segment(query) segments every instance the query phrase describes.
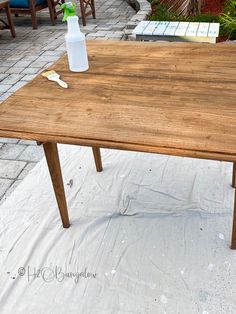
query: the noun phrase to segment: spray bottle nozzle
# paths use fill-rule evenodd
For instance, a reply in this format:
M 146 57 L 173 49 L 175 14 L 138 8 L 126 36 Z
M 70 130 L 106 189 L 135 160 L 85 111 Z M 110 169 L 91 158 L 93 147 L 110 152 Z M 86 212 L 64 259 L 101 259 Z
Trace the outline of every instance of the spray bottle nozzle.
M 76 5 L 76 4 L 72 2 L 66 2 L 68 3 L 64 3 L 59 6 L 63 9 L 64 13 L 62 21 L 67 21 L 67 18 L 70 16 L 76 16 L 76 11 L 75 13 Z

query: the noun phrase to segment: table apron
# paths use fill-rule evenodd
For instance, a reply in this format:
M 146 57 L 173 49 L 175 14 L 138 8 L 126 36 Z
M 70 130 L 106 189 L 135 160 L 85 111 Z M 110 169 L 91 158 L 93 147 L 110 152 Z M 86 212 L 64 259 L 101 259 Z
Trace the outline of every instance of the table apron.
M 204 159 L 231 162 L 236 162 L 236 154 L 232 154 L 219 152 L 204 151 L 196 150 L 171 147 L 160 146 L 144 145 L 140 144 L 109 141 L 106 141 L 94 139 L 87 139 L 75 138 L 63 136 L 48 135 L 42 134 L 23 133 L 12 131 L 0 130 L 0 137 L 5 137 L 22 139 L 27 140 L 34 140 L 38 142 L 45 143 L 53 143 L 75 145 L 93 147 L 122 150 L 142 152 L 169 155 L 184 157 Z

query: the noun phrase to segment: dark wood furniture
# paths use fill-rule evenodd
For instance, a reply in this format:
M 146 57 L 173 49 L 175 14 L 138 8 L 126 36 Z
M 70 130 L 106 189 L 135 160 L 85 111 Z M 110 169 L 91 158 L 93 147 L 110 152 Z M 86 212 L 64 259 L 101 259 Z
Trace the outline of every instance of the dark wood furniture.
M 2 19 L 0 19 L 0 23 L 1 21 L 3 24 L 3 25 L 0 29 L 9 29 L 13 38 L 17 37 L 16 36 L 15 29 L 13 22 L 9 5 L 9 1 L 7 0 L 0 0 L 0 11 L 4 10 L 6 12 L 7 22 L 6 22 Z
M 233 166 L 232 186 L 236 186 L 236 45 L 224 44 L 213 45 L 203 44 L 161 43 L 89 41 L 88 45 L 90 70 L 83 73 L 73 73 L 68 70 L 67 56 L 63 56 L 51 69 L 56 70 L 69 85 L 68 91 L 61 88 L 55 83 L 49 81 L 39 75 L 0 105 L 0 136 L 34 140 L 43 143 L 45 153 L 64 227 L 70 227 L 57 149 L 57 143 L 92 146 L 98 172 L 102 170 L 102 166 L 99 147 L 173 155 L 232 162 Z M 236 250 L 236 201 L 234 207 L 232 239 L 231 248 Z
M 95 5 L 95 1 L 93 0 L 80 0 L 81 17 L 82 19 L 83 26 L 86 26 L 86 17 L 92 15 L 95 20 L 96 18 Z
M 29 7 L 25 8 L 26 7 L 19 8 L 21 7 L 11 7 L 11 12 L 15 14 L 17 16 L 20 14 L 30 14 L 31 16 L 33 29 L 37 29 L 37 25 L 38 26 L 36 13 L 46 8 L 48 8 L 52 25 L 55 25 L 55 19 L 56 21 L 58 15 L 63 12 L 61 9 L 57 10 L 57 6 L 60 2 L 64 3 L 64 0 L 59 1 L 59 0 L 53 1 L 55 0 L 44 0 L 46 1 L 42 4 L 38 4 L 34 1 L 36 0 L 28 0 L 29 4 Z

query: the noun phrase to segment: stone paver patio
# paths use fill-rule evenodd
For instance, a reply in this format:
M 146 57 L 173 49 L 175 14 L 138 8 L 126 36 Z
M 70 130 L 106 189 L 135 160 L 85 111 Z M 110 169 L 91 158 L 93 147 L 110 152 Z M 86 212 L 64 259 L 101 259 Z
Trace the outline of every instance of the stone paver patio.
M 14 22 L 16 29 L 16 38 L 13 40 L 8 30 L 0 31 L 0 103 L 21 87 L 31 80 L 44 69 L 51 65 L 55 61 L 65 52 L 64 36 L 66 31 L 66 23 L 61 23 L 62 15 L 59 16 L 56 26 L 51 25 L 48 11 L 46 10 L 37 14 L 38 18 L 38 30 L 33 30 L 31 24 L 31 19 L 29 15 L 14 17 Z M 14 139 L 4 139 L 0 138 L 0 205 L 12 191 L 43 156 L 42 148 L 31 141 L 25 141 Z M 101 40 L 120 40 L 124 38 L 124 34 L 123 30 L 131 18 L 136 12 L 128 4 L 125 0 L 95 0 L 97 19 L 93 20 L 91 17 L 87 17 L 87 25 L 81 29 L 88 39 Z

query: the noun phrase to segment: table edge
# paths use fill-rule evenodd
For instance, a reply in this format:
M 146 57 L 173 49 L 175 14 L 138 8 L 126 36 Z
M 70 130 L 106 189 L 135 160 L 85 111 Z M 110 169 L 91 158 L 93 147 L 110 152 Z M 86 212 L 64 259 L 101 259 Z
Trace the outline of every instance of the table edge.
M 184 157 L 204 159 L 221 161 L 232 162 L 236 162 L 236 155 L 227 153 L 196 150 L 190 149 L 184 149 L 176 147 L 158 146 L 147 145 L 141 144 L 131 143 L 127 143 L 115 141 L 110 141 L 94 139 L 72 138 L 73 137 L 62 136 L 48 135 L 37 133 L 32 134 L 32 133 L 3 130 L 0 129 L 0 137 L 16 138 L 19 139 L 35 141 L 43 143 L 49 142 L 53 143 L 74 145 L 94 147 L 98 147 L 102 148 L 141 152 L 152 153 Z

